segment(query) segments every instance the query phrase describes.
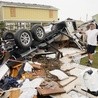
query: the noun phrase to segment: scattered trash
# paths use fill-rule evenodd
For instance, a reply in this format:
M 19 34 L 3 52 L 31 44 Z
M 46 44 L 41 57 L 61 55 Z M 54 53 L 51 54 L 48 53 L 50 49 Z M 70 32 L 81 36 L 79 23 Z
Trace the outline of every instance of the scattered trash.
M 86 87 L 86 91 L 88 91 L 88 90 L 92 92 L 93 92 L 97 93 L 95 94 L 98 95 L 98 82 L 97 84 L 98 80 L 98 70 L 93 68 L 88 68 L 86 69 L 81 73 L 81 77 L 82 81 L 83 82 L 85 87 Z
M 61 88 L 57 82 L 52 81 L 50 82 L 43 82 L 40 86 L 40 88 L 37 88 L 38 91 L 40 95 L 46 96 L 45 95 L 57 94 L 61 93 L 59 94 L 67 92 L 62 88 L 62 86 Z
M 73 51 L 71 55 L 71 52 L 70 55 L 66 55 L 61 59 L 59 60 L 54 58 L 50 58 L 45 56 L 39 56 L 39 58 L 37 58 L 35 57 L 34 59 L 21 61 L 20 63 L 16 64 L 13 66 L 7 67 L 6 63 L 3 67 L 3 71 L 4 70 L 6 65 L 7 68 L 6 69 L 7 69 L 2 76 L 1 79 L 4 79 L 6 75 L 9 77 L 11 76 L 17 80 L 15 84 L 16 86 L 17 84 L 16 88 L 15 86 L 10 87 L 12 88 L 6 88 L 9 90 L 5 90 L 1 91 L 1 96 L 3 96 L 3 93 L 11 92 L 9 96 L 14 96 L 16 94 L 18 95 L 14 97 L 17 98 L 41 98 L 38 95 L 39 92 L 40 96 L 44 96 L 43 97 L 52 95 L 53 96 L 57 96 L 56 94 L 60 95 L 63 97 L 61 98 L 65 98 L 65 95 L 71 97 L 67 94 L 68 92 L 68 91 L 74 88 L 74 87 L 77 83 L 79 74 L 80 74 L 83 69 L 85 69 L 83 66 L 83 68 L 78 64 L 80 63 L 73 62 L 75 63 L 69 62 L 73 59 L 69 57 L 73 54 L 73 56 L 75 51 Z M 56 98 L 57 97 L 53 97 L 51 98 Z M 2 67 L 1 65 L 0 69 Z M 14 89 L 17 88 L 16 90 Z M 50 98 L 52 97 L 48 97 Z M 81 96 L 80 98 L 82 98 Z
M 8 66 L 6 64 L 2 64 L 4 65 L 0 66 L 0 80 L 6 75 L 9 70 Z
M 81 56 L 82 55 L 74 55 L 76 56 L 72 56 L 72 61 L 77 64 L 80 64 Z
M 36 88 L 40 86 L 40 84 L 45 80 L 42 78 L 37 78 L 31 81 L 28 79 L 26 79 L 23 83 L 23 84 L 20 89 L 22 93 L 21 94 L 19 97 L 20 98 L 33 98 L 35 94 L 36 96 L 37 94 L 37 89 Z
M 33 66 L 32 66 L 27 62 L 26 62 L 24 67 L 24 71 L 28 72 L 32 72 Z
M 19 85 L 16 78 L 11 77 L 7 77 L 7 75 L 5 78 L 0 81 L 0 88 L 3 90 L 8 90 L 13 87 L 14 88 L 19 86 Z
M 67 94 L 71 96 L 71 98 L 91 98 L 87 96 L 82 94 L 77 91 L 73 91 L 75 90 L 71 91 Z
M 63 80 L 69 78 L 63 71 L 56 69 L 49 72 L 51 73 L 51 74 L 56 76 L 61 80 Z

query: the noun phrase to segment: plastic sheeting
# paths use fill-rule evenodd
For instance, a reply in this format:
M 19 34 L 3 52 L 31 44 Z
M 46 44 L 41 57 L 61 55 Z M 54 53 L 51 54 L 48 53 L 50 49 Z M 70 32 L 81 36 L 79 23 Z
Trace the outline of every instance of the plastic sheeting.
M 31 81 L 28 79 L 27 79 L 24 81 L 22 87 L 21 85 L 21 90 L 22 94 L 18 97 L 21 98 L 33 98 L 35 94 L 36 95 L 37 95 L 37 91 L 36 88 L 40 86 L 40 84 L 45 80 L 42 78 L 37 78 Z
M 88 68 L 84 70 L 81 74 L 80 79 L 83 81 L 81 81 L 82 83 L 82 85 L 83 83 L 86 88 L 86 90 L 90 89 L 88 90 L 96 92 L 97 90 L 98 92 L 98 69 L 90 68 Z

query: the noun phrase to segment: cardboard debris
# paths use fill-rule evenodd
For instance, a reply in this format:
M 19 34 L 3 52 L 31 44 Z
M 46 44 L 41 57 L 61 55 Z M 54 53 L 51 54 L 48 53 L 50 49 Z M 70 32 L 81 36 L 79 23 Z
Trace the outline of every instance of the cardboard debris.
M 20 88 L 11 88 L 8 90 L 6 90 L 2 91 L 4 90 L 0 91 L 0 94 L 2 94 L 0 98 L 19 98 L 20 92 Z
M 34 77 L 32 73 L 33 72 L 24 72 L 26 73 L 22 74 L 22 79 L 27 79 L 25 78 L 34 79 Z
M 20 90 L 18 89 L 16 90 L 10 91 L 10 95 L 9 98 L 19 98 L 20 94 Z
M 32 72 L 26 72 L 22 74 L 22 78 L 24 79 L 29 78 L 29 79 L 33 79 L 39 76 L 40 77 L 46 77 L 46 74 L 44 69 L 40 69 L 42 70 L 35 70 Z
M 18 73 L 18 72 L 20 69 L 22 65 L 23 64 L 20 64 L 13 66 L 11 72 L 10 70 L 10 74 L 12 77 L 16 77 Z

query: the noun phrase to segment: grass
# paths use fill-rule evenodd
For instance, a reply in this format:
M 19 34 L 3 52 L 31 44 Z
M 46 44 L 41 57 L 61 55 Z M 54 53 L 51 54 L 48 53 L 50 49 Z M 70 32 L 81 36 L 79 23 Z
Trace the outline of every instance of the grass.
M 97 68 L 98 68 L 98 46 L 96 49 L 97 52 L 93 55 L 94 57 L 94 59 L 92 67 Z M 81 59 L 80 64 L 85 65 L 87 65 L 88 57 L 85 57 Z

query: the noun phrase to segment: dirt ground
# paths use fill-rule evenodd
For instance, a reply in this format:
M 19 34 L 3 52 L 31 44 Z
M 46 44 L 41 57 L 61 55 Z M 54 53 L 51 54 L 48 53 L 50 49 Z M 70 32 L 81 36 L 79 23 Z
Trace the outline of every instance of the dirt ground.
M 56 69 L 60 69 L 60 68 L 62 64 L 59 59 L 53 58 L 55 59 L 51 58 L 48 58 L 44 56 L 38 56 L 34 58 L 33 59 L 34 62 L 38 62 L 42 64 L 43 69 L 45 70 L 46 76 L 48 81 L 54 80 L 55 81 L 59 80 L 58 79 L 57 77 L 50 74 L 49 71 Z

